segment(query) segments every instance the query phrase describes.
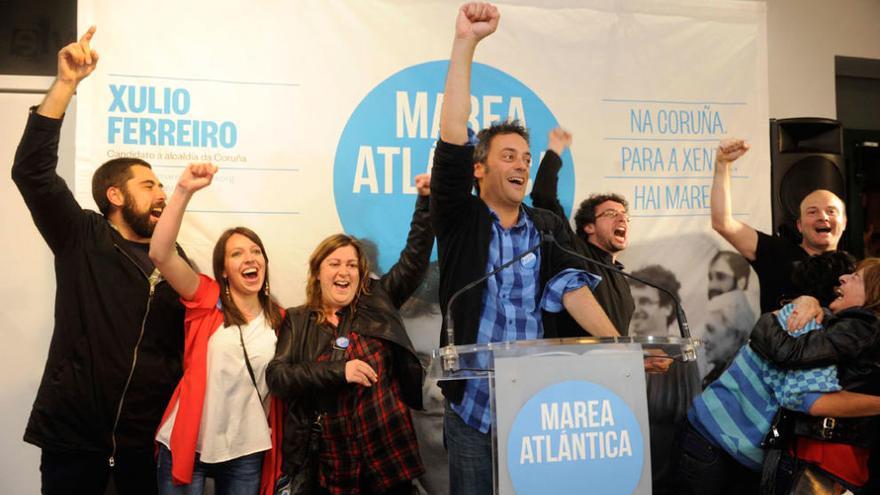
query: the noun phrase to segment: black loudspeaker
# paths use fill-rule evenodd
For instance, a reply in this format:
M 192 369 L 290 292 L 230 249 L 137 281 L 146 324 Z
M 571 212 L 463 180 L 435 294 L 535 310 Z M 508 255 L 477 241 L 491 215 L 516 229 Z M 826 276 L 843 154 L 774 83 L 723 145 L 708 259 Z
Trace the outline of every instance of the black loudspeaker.
M 815 118 L 790 118 L 786 119 L 770 119 L 772 217 L 773 231 L 798 243 L 801 239 L 796 227 L 800 204 L 804 197 L 814 190 L 825 189 L 834 192 L 846 203 L 845 161 L 843 153 L 843 135 L 841 123 L 833 119 Z

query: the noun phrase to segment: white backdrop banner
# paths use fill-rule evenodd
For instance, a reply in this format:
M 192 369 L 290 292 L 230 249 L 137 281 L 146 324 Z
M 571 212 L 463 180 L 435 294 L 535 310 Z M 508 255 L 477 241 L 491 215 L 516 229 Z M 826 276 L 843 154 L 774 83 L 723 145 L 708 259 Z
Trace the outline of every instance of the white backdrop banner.
M 387 269 L 402 246 L 415 191 L 411 177 L 427 170 L 438 131 L 439 106 L 457 3 L 444 1 L 316 1 L 239 3 L 230 1 L 150 2 L 90 0 L 80 1 L 80 32 L 92 23 L 100 27 L 93 43 L 102 56 L 98 70 L 81 86 L 77 119 L 77 197 L 91 205 L 89 180 L 96 165 L 116 156 L 138 156 L 152 163 L 170 191 L 185 163 L 210 160 L 222 168 L 215 185 L 194 200 L 181 241 L 188 251 L 205 267 L 210 247 L 222 229 L 237 224 L 252 226 L 265 238 L 277 286 L 286 304 L 299 302 L 307 254 L 323 236 L 342 230 L 375 240 L 382 269 Z M 535 153 L 545 148 L 547 131 L 559 123 L 572 131 L 576 140 L 561 175 L 560 195 L 567 209 L 591 192 L 615 191 L 627 197 L 634 220 L 631 233 L 632 249 L 624 258 L 630 268 L 658 261 L 679 276 L 686 302 L 705 289 L 705 269 L 715 244 L 708 218 L 714 148 L 722 136 L 747 137 L 755 149 L 737 166 L 732 179 L 736 215 L 759 227 L 769 224 L 769 177 L 762 157 L 767 156 L 767 101 L 765 7 L 761 2 L 681 2 L 628 1 L 550 2 L 549 6 L 503 5 L 500 29 L 479 47 L 474 75 L 471 125 L 478 128 L 507 117 L 521 118 L 532 129 Z
M 102 56 L 97 70 L 80 86 L 76 122 L 76 195 L 83 205 L 92 205 L 89 180 L 96 166 L 113 157 L 134 156 L 150 161 L 169 193 L 187 162 L 210 161 L 221 167 L 213 185 L 192 200 L 179 241 L 201 267 L 210 267 L 210 250 L 223 229 L 237 225 L 249 226 L 262 236 L 270 258 L 273 290 L 286 307 L 303 301 L 308 255 L 323 237 L 341 230 L 371 240 L 377 248 L 378 272 L 388 270 L 402 247 L 415 198 L 414 175 L 428 171 L 436 138 L 444 79 L 458 1 L 385 0 L 280 2 L 80 0 L 79 31 L 98 25 L 93 45 Z M 710 229 L 709 206 L 715 148 L 722 137 L 745 137 L 754 149 L 735 166 L 731 181 L 735 216 L 762 230 L 770 225 L 768 142 L 766 15 L 764 2 L 743 1 L 555 0 L 536 6 L 520 2 L 501 5 L 500 29 L 478 47 L 473 75 L 471 126 L 479 129 L 499 119 L 519 118 L 532 130 L 533 176 L 550 130 L 560 124 L 574 133 L 573 148 L 563 156 L 559 195 L 568 212 L 592 192 L 618 192 L 630 202 L 630 246 L 621 257 L 630 270 L 661 264 L 675 279 L 695 334 L 700 337 L 711 320 L 717 326 L 731 324 L 721 311 L 713 316 L 706 289 L 709 261 L 721 249 L 731 249 Z M 438 343 L 437 307 L 426 314 L 413 314 L 408 325 L 418 348 L 425 350 Z M 755 307 L 757 284 L 754 279 L 740 299 Z M 443 492 L 442 469 L 429 484 L 429 491 Z
M 214 184 L 192 201 L 179 242 L 201 267 L 209 267 L 211 247 L 223 229 L 236 225 L 250 226 L 262 236 L 271 259 L 273 288 L 285 306 L 303 301 L 307 256 L 324 236 L 341 231 L 370 239 L 377 246 L 379 271 L 388 270 L 402 247 L 415 198 L 414 175 L 428 171 L 436 139 L 443 84 L 458 2 L 374 0 L 346 1 L 179 1 L 80 0 L 79 32 L 96 23 L 98 29 L 93 45 L 101 55 L 99 66 L 78 91 L 76 195 L 83 204 L 92 205 L 89 180 L 96 166 L 113 157 L 136 156 L 151 162 L 169 193 L 186 163 L 207 160 L 221 166 Z M 535 5 L 502 4 L 500 29 L 478 47 L 473 75 L 471 126 L 479 129 L 498 119 L 519 118 L 532 129 L 533 176 L 550 129 L 560 124 L 574 133 L 574 147 L 564 154 L 559 194 L 569 213 L 590 192 L 618 192 L 628 199 L 632 216 L 631 246 L 621 257 L 630 270 L 657 263 L 673 273 L 696 334 L 708 319 L 707 272 L 710 258 L 727 245 L 710 229 L 709 204 L 715 148 L 723 136 L 744 137 L 754 146 L 736 166 L 732 178 L 735 216 L 760 229 L 770 225 L 765 3 L 742 1 L 555 1 Z M 748 294 L 753 301 L 757 283 L 752 282 Z

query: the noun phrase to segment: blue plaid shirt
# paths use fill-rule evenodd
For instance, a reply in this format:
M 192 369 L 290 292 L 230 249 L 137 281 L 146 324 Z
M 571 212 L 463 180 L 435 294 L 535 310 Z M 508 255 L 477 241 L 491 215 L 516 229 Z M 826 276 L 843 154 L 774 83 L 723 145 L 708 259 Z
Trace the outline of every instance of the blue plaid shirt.
M 563 309 L 562 298 L 565 293 L 587 285 L 592 289 L 600 282 L 601 278 L 581 270 L 571 269 L 563 270 L 548 282 L 542 293 L 540 285 L 540 249 L 488 279 L 482 300 L 483 306 L 477 338 L 477 343 L 538 339 L 543 336 L 541 311 L 558 312 Z M 490 209 L 493 220 L 486 274 L 541 242 L 541 234 L 522 208 L 517 223 L 509 229 L 503 228 L 497 215 Z M 466 381 L 464 395 L 460 404 L 451 404 L 452 409 L 470 426 L 484 433 L 488 432 L 491 424 L 488 379 L 472 379 Z M 482 354 L 473 362 L 467 363 L 466 367 L 484 369 L 489 368 L 488 356 Z

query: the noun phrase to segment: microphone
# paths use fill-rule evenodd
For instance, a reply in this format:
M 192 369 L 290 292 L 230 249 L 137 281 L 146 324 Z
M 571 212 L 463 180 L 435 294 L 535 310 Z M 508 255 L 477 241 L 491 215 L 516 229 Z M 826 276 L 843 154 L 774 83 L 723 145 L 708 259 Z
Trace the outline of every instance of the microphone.
M 467 284 L 452 294 L 446 306 L 446 310 L 442 320 L 442 328 L 445 332 L 447 337 L 447 345 L 441 349 L 443 368 L 444 371 L 454 371 L 458 369 L 458 354 L 455 349 L 454 332 L 454 323 L 451 311 L 452 305 L 459 296 L 496 274 L 538 250 L 544 242 L 548 240 L 543 232 L 541 235 L 541 241 L 493 270 Z
M 687 339 L 691 337 L 687 320 L 682 306 L 679 299 L 669 290 L 652 282 L 626 272 L 615 266 L 607 264 L 585 256 L 561 246 L 552 234 L 548 232 L 541 232 L 542 238 L 542 242 L 549 242 L 553 244 L 562 251 L 589 263 L 611 270 L 631 279 L 636 280 L 643 284 L 656 289 L 669 296 L 673 302 L 676 312 L 676 317 L 681 336 Z

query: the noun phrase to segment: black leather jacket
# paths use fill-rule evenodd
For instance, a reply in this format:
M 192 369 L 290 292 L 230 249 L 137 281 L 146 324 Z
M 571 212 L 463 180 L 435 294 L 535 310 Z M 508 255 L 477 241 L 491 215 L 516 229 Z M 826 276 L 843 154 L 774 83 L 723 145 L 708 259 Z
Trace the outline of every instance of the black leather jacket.
M 798 337 L 793 337 L 784 330 L 772 313 L 764 314 L 758 321 L 751 336 L 750 345 L 760 355 L 771 362 L 785 368 L 808 368 L 837 365 L 839 383 L 846 390 L 880 396 L 880 329 L 877 316 L 872 312 L 861 309 L 849 309 L 827 318 L 823 325 L 825 330 L 817 330 Z M 872 443 L 880 425 L 876 417 L 836 419 L 837 430 L 849 430 L 848 438 L 836 438 L 840 442 L 863 446 Z M 808 422 L 809 418 L 802 418 L 801 422 Z
M 332 400 L 336 391 L 348 385 L 345 379 L 345 361 L 316 361 L 317 357 L 331 344 L 334 334 L 316 325 L 316 312 L 304 306 L 299 306 L 288 310 L 280 331 L 275 356 L 266 369 L 266 379 L 271 392 L 286 402 L 282 450 L 283 456 L 283 471 L 288 474 L 297 472 L 304 463 L 311 420 L 321 400 Z M 383 277 L 369 281 L 369 293 L 361 296 L 354 311 L 343 316 L 340 322 L 348 331 L 381 339 L 391 344 L 394 362 L 392 368 L 399 383 L 403 402 L 412 408 L 422 409 L 422 385 L 424 373 L 398 312 L 399 308 L 417 289 L 426 273 L 433 244 L 433 232 L 430 226 L 427 197 L 420 197 L 417 203 L 406 245 L 397 263 Z

